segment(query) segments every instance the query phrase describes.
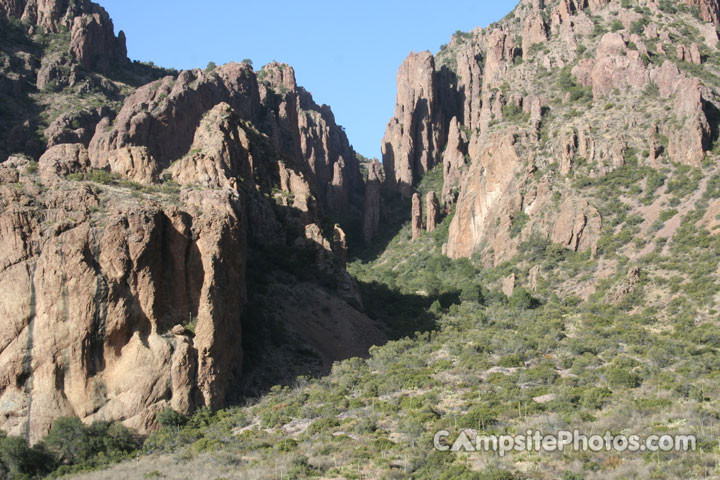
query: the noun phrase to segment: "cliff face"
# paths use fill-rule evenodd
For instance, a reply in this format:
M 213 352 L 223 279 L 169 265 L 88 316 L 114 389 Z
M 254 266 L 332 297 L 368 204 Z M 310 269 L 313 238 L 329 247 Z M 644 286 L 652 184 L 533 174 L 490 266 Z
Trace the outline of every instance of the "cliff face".
M 716 123 L 719 98 L 709 84 L 717 74 L 717 1 L 688 1 L 676 6 L 642 0 L 628 4 L 610 0 L 545 2 L 530 0 L 521 2 L 511 15 L 487 28 L 454 36 L 436 55 L 412 53 L 400 68 L 396 111 L 382 145 L 389 186 L 409 195 L 421 174 L 442 161 L 444 178 L 442 200 L 448 210 L 456 203 L 456 213 L 452 221 L 446 251 L 453 259 L 477 254 L 494 265 L 516 254 L 519 245 L 531 238 L 543 238 L 575 250 L 596 252 L 603 224 L 596 198 L 577 186 L 576 177 L 586 177 L 597 183 L 628 164 L 658 168 L 673 164 L 699 166 L 709 159 L 717 138 Z M 691 38 L 680 33 L 678 24 L 697 33 Z
M 2 274 L 4 343 L 0 357 L 4 429 L 39 439 L 55 417 L 75 414 L 86 420 L 119 418 L 143 432 L 152 426 L 155 413 L 167 405 L 186 412 L 198 406 L 222 406 L 228 385 L 241 367 L 242 351 L 237 348 L 241 335 L 240 318 L 245 301 L 246 229 L 240 196 L 229 191 L 186 192 L 169 201 L 168 197 L 150 201 L 117 192 L 101 192 L 98 188 L 58 178 L 43 162 L 41 186 L 37 186 L 24 174 L 3 183 L 0 194 L 3 212 L 0 218 L 3 245 Z M 192 338 L 181 325 L 195 324 L 195 334 Z M 3 177 L 13 176 L 14 167 L 2 166 Z
M 269 136 L 278 156 L 293 161 L 312 182 L 312 188 L 324 209 L 347 211 L 351 205 L 350 199 L 362 195 L 363 185 L 357 160 L 344 132 L 336 125 L 330 108 L 317 106 L 308 92 L 296 85 L 292 67 L 271 63 L 256 76 L 250 65 L 231 63 L 209 72 L 198 70 L 181 72 L 177 77 L 170 77 L 142 87 L 129 97 L 115 119 L 105 118 L 101 120 L 90 143 L 90 157 L 94 166 L 109 169 L 145 184 L 157 183 L 160 172 L 193 151 L 191 147 L 195 131 L 206 113 L 221 102 L 226 103 L 241 120 L 252 123 Z
M 296 85 L 292 67 L 273 63 L 256 74 L 249 65 L 232 63 L 209 71 L 186 71 L 154 81 L 129 93 L 118 107 L 66 113 L 51 124 L 48 146 L 35 165 L 26 155 L 12 155 L 0 165 L 0 314 L 5 335 L 0 350 L 0 429 L 38 441 L 58 416 L 77 416 L 84 420 L 119 420 L 143 433 L 155 428 L 155 414 L 167 406 L 186 414 L 200 407 L 220 408 L 247 383 L 265 385 L 246 363 L 244 328 L 261 328 L 246 313 L 248 294 L 283 308 L 266 312 L 317 355 L 312 361 L 326 366 L 347 354 L 361 355 L 384 338 L 373 322 L 360 312 L 362 302 L 354 283 L 345 270 L 346 238 L 339 225 L 331 232 L 322 231 L 326 212 L 360 217 L 364 187 L 356 155 L 328 106 L 318 106 L 308 92 Z M 124 36 L 114 37 L 112 23 L 103 9 L 89 2 L 15 2 L 0 2 L 0 15 L 23 20 L 23 27 L 70 34 L 69 64 L 41 58 L 48 67 L 46 81 L 57 81 L 69 65 L 101 82 L 104 69 L 125 61 Z M 312 274 L 301 286 L 283 286 L 298 264 L 306 278 L 308 273 L 333 279 L 333 287 L 315 285 Z M 273 249 L 284 252 L 265 272 L 248 271 L 249 260 L 272 254 Z M 292 287 L 323 305 L 322 312 L 313 312 L 307 303 L 292 304 Z M 287 375 L 300 373 L 303 363 L 296 358 Z M 268 350 L 267 356 L 286 363 L 293 360 Z M 326 334 L 339 339 L 337 347 L 327 348 Z M 73 86 L 63 86 L 62 95 L 74 95 Z M 343 323 L 334 322 L 335 315 L 343 315 Z
M 410 55 L 401 66 L 397 78 L 398 92 L 394 118 L 388 124 L 382 145 L 383 163 L 385 169 L 386 183 L 389 188 L 398 190 L 404 197 L 409 197 L 415 182 L 441 161 L 442 147 L 447 139 L 447 125 L 451 118 L 446 118 L 444 109 L 452 109 L 451 85 L 448 84 L 448 70 L 437 71 L 433 57 L 428 51 Z

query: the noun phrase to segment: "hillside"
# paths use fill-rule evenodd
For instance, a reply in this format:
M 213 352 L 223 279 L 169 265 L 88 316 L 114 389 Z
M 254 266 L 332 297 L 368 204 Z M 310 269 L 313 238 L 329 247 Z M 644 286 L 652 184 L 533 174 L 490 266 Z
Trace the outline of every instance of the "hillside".
M 42 441 L 33 451 L 61 473 L 94 470 L 71 478 L 292 478 L 537 479 L 720 478 L 720 403 L 718 305 L 720 298 L 720 37 L 720 5 L 714 0 L 522 0 L 511 14 L 489 27 L 455 34 L 437 53 L 412 53 L 399 68 L 396 108 L 382 143 L 383 163 L 356 156 L 328 107 L 316 105 L 287 65 L 271 64 L 256 72 L 246 63 L 171 74 L 128 92 L 116 112 L 100 120 L 88 142 L 51 146 L 38 160 L 15 156 L 0 165 L 4 262 L 0 282 L 8 331 L 17 332 L 2 349 L 4 430 Z M 452 443 L 462 429 L 486 435 L 575 430 L 589 434 L 694 435 L 698 445 L 690 452 L 567 451 L 561 452 L 441 452 L 432 447 L 436 431 L 447 430 Z M 122 442 L 106 429 L 52 423 L 58 417 L 76 417 L 86 421 L 121 422 L 143 436 Z M 79 448 L 81 442 L 106 445 L 71 455 L 57 446 L 64 441 Z M 9 442 L 0 438 L 0 463 L 14 473 L 6 459 Z

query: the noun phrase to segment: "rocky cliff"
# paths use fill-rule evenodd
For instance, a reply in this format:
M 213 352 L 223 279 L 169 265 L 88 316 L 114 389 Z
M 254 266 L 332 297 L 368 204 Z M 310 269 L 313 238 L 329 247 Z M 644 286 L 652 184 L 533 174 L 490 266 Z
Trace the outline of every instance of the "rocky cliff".
M 127 56 L 125 36 L 122 31 L 115 37 L 113 23 L 106 11 L 98 5 L 88 0 L 73 1 L 45 0 L 5 0 L 0 3 L 0 16 L 9 19 L 19 19 L 32 34 L 37 30 L 51 33 L 70 32 L 70 45 L 67 53 L 84 68 L 105 72 L 114 64 L 127 62 Z
M 155 414 L 167 406 L 186 414 L 200 407 L 219 408 L 238 395 L 244 383 L 265 389 L 266 381 L 284 381 L 304 371 L 309 363 L 287 353 L 284 342 L 268 348 L 263 364 L 247 360 L 245 330 L 263 330 L 256 312 L 247 314 L 248 299 L 275 307 L 263 309 L 262 318 L 312 354 L 312 369 L 326 368 L 332 361 L 347 355 L 361 355 L 385 336 L 363 313 L 357 288 L 345 270 L 346 238 L 341 227 L 326 231 L 326 212 L 360 217 L 364 188 L 356 155 L 328 106 L 318 106 L 307 91 L 296 85 L 292 67 L 274 63 L 256 73 L 250 65 L 233 63 L 210 70 L 183 71 L 133 89 L 125 83 L 110 107 L 64 112 L 49 127 L 48 148 L 39 143 L 39 162 L 24 154 L 12 155 L 0 165 L 0 222 L 2 249 L 0 264 L 2 326 L 7 333 L 0 351 L 0 429 L 38 441 L 58 416 L 77 416 L 84 420 L 119 420 L 143 433 L 155 427 Z M 28 39 L 39 29 L 60 37 L 69 33 L 69 52 L 55 65 L 39 52 L 42 68 L 28 73 L 55 83 L 67 72 L 85 70 L 88 77 L 104 83 L 109 68 L 125 64 L 124 35 L 114 36 L 112 23 L 103 9 L 89 2 L 0 2 L 0 14 L 28 30 Z M 71 80 L 59 92 L 67 98 L 80 94 Z M 316 312 L 309 303 L 290 301 L 298 295 L 324 307 Z M 275 370 L 270 380 L 259 379 L 255 369 Z M 247 265 L 263 257 L 263 272 L 254 272 Z
M 632 2 L 571 0 L 552 2 L 523 0 L 509 16 L 487 28 L 458 34 L 434 56 L 429 53 L 411 54 L 399 70 L 396 111 L 382 144 L 388 187 L 409 196 L 423 174 L 441 162 L 445 181 L 441 197 L 446 209 L 456 208 L 445 252 L 454 259 L 479 254 L 490 264 L 497 264 L 515 255 L 520 244 L 532 238 L 544 238 L 575 250 L 596 252 L 603 228 L 601 209 L 592 193 L 578 186 L 578 177 L 597 183 L 628 164 L 659 169 L 669 165 L 699 166 L 713 159 L 719 98 L 716 88 L 720 67 L 717 54 L 718 2 L 688 0 L 680 5 L 642 0 Z

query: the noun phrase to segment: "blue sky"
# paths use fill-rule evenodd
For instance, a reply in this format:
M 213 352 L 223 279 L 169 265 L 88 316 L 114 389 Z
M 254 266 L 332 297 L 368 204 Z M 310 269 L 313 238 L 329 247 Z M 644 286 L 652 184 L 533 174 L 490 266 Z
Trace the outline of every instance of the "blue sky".
M 205 2 L 185 0 L 96 0 L 107 9 L 114 20 L 116 31 L 124 30 L 128 38 L 128 56 L 134 60 L 153 61 L 158 65 L 181 69 L 205 67 L 211 60 L 218 64 L 251 58 L 256 69 L 274 60 L 288 63 L 295 68 L 298 83 L 311 92 L 317 102 L 331 105 L 338 123 L 345 127 L 350 141 L 358 152 L 369 157 L 378 157 L 386 123 L 393 114 L 396 90 L 395 77 L 399 66 L 410 51 L 437 50 L 457 30 L 467 31 L 497 21 L 514 8 L 518 0 L 455 0 L 451 2 L 416 0 L 367 0 L 362 2 L 269 0 L 264 2 L 237 0 L 212 0 Z

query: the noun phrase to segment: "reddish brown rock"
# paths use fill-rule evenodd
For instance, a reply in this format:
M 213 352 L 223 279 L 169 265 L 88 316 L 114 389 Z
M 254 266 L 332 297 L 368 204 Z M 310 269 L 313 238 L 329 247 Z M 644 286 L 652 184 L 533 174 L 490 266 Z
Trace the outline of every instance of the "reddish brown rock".
M 423 229 L 423 222 L 422 203 L 420 195 L 418 193 L 414 193 L 412 197 L 411 225 L 412 235 L 412 240 L 415 240 L 419 238 Z
M 106 12 L 102 11 L 98 13 L 88 14 L 76 17 L 73 22 L 71 32 L 70 53 L 83 68 L 99 71 L 104 73 L 108 71 L 112 63 L 127 61 L 126 39 L 122 30 L 116 39 L 112 22 Z
M 457 75 L 458 91 L 463 92 L 459 104 L 462 108 L 461 112 L 451 112 L 452 118 L 457 118 L 458 114 L 462 113 L 462 122 L 470 131 L 480 127 L 480 119 L 483 103 L 484 61 L 482 48 L 478 43 L 473 42 L 465 45 L 465 48 L 460 49 L 457 55 Z M 448 135 L 452 135 L 453 126 L 448 129 Z
M 530 50 L 533 45 L 543 43 L 547 40 L 547 27 L 544 19 L 541 13 L 537 12 L 526 17 L 522 35 L 522 43 L 523 59 L 526 60 L 530 58 Z
M 720 24 L 720 2 L 717 0 L 683 0 L 685 4 L 699 9 L 702 19 L 707 22 L 711 22 L 716 24 Z
M 397 75 L 397 98 L 394 117 L 390 120 L 382 143 L 383 163 L 386 174 L 386 183 L 389 188 L 397 189 L 406 197 L 410 195 L 413 183 L 441 160 L 442 147 L 446 141 L 445 121 L 441 110 L 438 105 L 438 85 L 433 56 L 428 52 L 412 53 L 403 63 Z
M 465 133 L 459 124 L 457 117 L 453 117 L 449 126 L 449 131 L 448 140 L 443 157 L 443 188 L 441 198 L 444 205 L 454 204 L 457 199 L 458 194 L 463 172 L 465 171 L 468 139 Z
M 426 196 L 426 230 L 429 232 L 433 232 L 439 222 L 440 212 L 440 208 L 437 197 L 435 192 L 430 191 Z
M 39 158 L 39 171 L 45 175 L 59 175 L 64 176 L 73 173 L 84 172 L 88 170 L 90 166 L 89 156 L 84 145 L 80 144 L 60 144 L 49 149 Z
M 515 140 L 513 135 L 498 135 L 487 139 L 482 145 L 478 142 L 471 143 L 470 154 L 473 161 L 464 179 L 457 205 L 456 212 L 450 226 L 447 253 L 450 258 L 469 257 L 479 249 L 483 242 L 494 238 L 498 242 L 502 242 L 501 238 L 494 235 L 497 215 L 500 209 L 499 205 L 510 200 L 504 197 L 511 189 L 515 174 L 522 164 L 515 149 Z
M 57 33 L 64 29 L 71 30 L 70 54 L 85 68 L 102 72 L 106 72 L 113 63 L 127 63 L 126 38 L 121 30 L 116 38 L 113 23 L 108 14 L 102 7 L 88 0 L 69 1 L 65 0 L 1 0 L 0 5 L 0 16 L 18 18 L 31 25 L 39 27 L 53 33 Z M 44 85 L 42 78 L 47 76 L 47 70 L 40 80 L 40 85 Z
M 76 112 L 70 112 L 64 113 L 59 116 L 45 129 L 44 134 L 48 140 L 47 144 L 48 148 L 65 143 L 82 143 L 86 148 L 89 144 L 95 132 L 95 127 L 102 118 L 112 115 L 112 111 L 106 107 L 102 107 L 95 109 Z
M 236 216 L 237 201 L 217 191 L 184 197 L 179 207 L 147 203 L 133 197 L 116 194 L 105 199 L 102 223 L 87 212 L 100 209 L 100 200 L 91 188 L 81 183 L 67 181 L 33 199 L 42 209 L 25 209 L 14 198 L 13 193 L 0 187 L 0 201 L 4 213 L 0 215 L 0 281 L 2 324 L 5 334 L 0 355 L 0 381 L 4 431 L 39 440 L 57 416 L 77 416 L 86 421 L 100 420 L 119 421 L 144 433 L 153 425 L 155 412 L 171 404 L 185 411 L 204 405 L 216 407 L 223 403 L 226 391 L 240 364 L 240 317 L 244 302 L 245 236 L 243 220 Z M 196 323 L 196 338 L 180 348 L 177 338 L 166 336 L 174 326 L 192 321 Z
M 109 121 L 99 124 L 89 149 L 92 162 L 97 167 L 109 166 L 114 170 L 111 160 L 113 152 L 130 147 L 146 147 L 149 161 L 156 164 L 156 170 L 162 170 L 187 153 L 193 141 L 196 129 L 204 115 L 216 105 L 223 102 L 228 103 L 241 119 L 250 120 L 254 118 L 260 103 L 257 83 L 251 68 L 245 64 L 232 63 L 218 68 L 210 74 L 199 70 L 181 72 L 177 79 L 169 77 L 140 88 L 128 98 L 111 127 Z
M 253 162 L 249 137 L 239 118 L 228 104 L 220 103 L 204 116 L 196 132 L 190 154 L 175 162 L 170 169 L 173 178 L 181 185 L 188 185 L 196 183 L 209 188 L 229 188 L 235 184 L 237 177 L 248 179 L 252 178 Z
M 689 63 L 698 64 L 702 63 L 701 55 L 697 44 L 693 42 L 689 47 L 684 45 L 678 45 L 676 49 L 678 58 L 680 61 L 684 61 Z
M 560 208 L 560 214 L 553 227 L 551 235 L 551 240 L 556 243 L 566 246 L 575 251 L 586 250 L 590 250 L 594 253 L 597 249 L 597 242 L 599 238 L 602 222 L 600 215 L 595 208 L 591 206 L 584 200 L 576 200 L 568 197 Z
M 608 33 L 603 36 L 599 45 L 591 75 L 593 94 L 596 98 L 607 95 L 612 89 L 630 87 L 638 90 L 644 87 L 648 81 L 648 73 L 637 50 L 628 50 L 622 36 L 617 33 Z
M 381 192 L 383 181 L 383 177 L 382 166 L 377 159 L 373 159 L 368 171 L 365 192 L 363 208 L 363 239 L 368 246 L 378 232 L 381 218 Z
M 343 212 L 348 210 L 353 202 L 359 199 L 362 194 L 363 184 L 356 155 L 349 142 L 343 128 L 336 124 L 332 111 L 327 105 L 317 105 L 308 91 L 297 85 L 294 70 L 290 66 L 274 62 L 263 67 L 259 75 L 262 79 L 259 86 L 261 103 L 273 113 L 274 118 L 268 134 L 273 140 L 278 150 L 295 159 L 295 163 L 302 166 L 319 199 L 328 210 Z M 258 119 L 266 123 L 266 119 Z

